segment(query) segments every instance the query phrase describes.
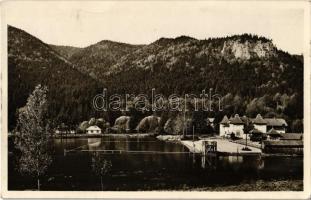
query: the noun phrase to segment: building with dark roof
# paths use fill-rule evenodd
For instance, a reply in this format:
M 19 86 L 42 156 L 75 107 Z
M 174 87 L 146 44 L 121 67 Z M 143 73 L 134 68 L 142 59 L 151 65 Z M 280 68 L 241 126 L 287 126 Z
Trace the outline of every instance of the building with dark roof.
M 243 129 L 244 129 L 244 123 L 237 113 L 234 117 L 230 117 L 230 119 L 229 120 L 227 116 L 224 116 L 224 117 L 220 123 L 220 136 L 229 137 L 233 134 L 237 137 L 241 137 L 244 138 L 245 136 Z
M 219 130 L 220 136 L 226 137 L 230 137 L 233 133 L 236 137 L 240 137 L 245 139 L 246 135 L 245 133 L 244 135 L 244 129 L 245 125 L 253 124 L 254 125 L 254 129 L 259 131 L 264 134 L 268 133 L 267 134 L 267 136 L 271 135 L 271 138 L 279 137 L 280 136 L 276 134 L 285 133 L 286 131 L 286 127 L 288 126 L 285 120 L 281 118 L 264 118 L 259 114 L 254 118 L 249 118 L 245 116 L 241 117 L 240 118 L 238 114 L 234 115 L 236 116 L 228 118 L 229 117 L 225 116 L 224 117 L 220 123 L 220 128 Z M 270 129 L 272 132 L 272 134 L 269 134 Z
M 304 145 L 303 144 L 303 140 L 268 140 L 263 142 L 264 144 L 264 152 L 267 153 L 275 153 L 296 154 L 303 154 L 303 149 Z
M 219 126 L 219 130 L 220 136 L 227 137 L 230 133 L 229 124 L 230 122 L 227 116 L 225 115 L 221 121 Z
M 267 130 L 269 130 L 273 128 L 274 129 L 278 132 L 281 133 L 285 133 L 286 131 L 286 129 L 288 125 L 285 120 L 286 119 L 278 118 L 266 118 L 264 119 L 267 123 Z
M 266 133 L 267 131 L 267 122 L 264 120 L 260 114 L 257 114 L 256 118 L 252 120 L 251 120 L 254 126 L 254 128 L 262 132 L 262 133 Z

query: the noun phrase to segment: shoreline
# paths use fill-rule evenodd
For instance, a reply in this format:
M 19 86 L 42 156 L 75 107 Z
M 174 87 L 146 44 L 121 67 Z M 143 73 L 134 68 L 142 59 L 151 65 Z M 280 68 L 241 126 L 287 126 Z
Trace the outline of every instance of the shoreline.
M 252 156 L 271 157 L 303 157 L 303 155 L 298 154 L 294 154 L 276 153 L 263 153 L 265 152 L 257 153 L 250 153 L 246 152 L 244 153 L 238 152 L 240 153 L 234 152 L 217 152 L 218 155 L 223 156 L 248 156 Z M 177 143 L 182 145 L 189 149 L 189 151 L 192 151 L 192 145 L 186 145 L 186 143 L 194 143 L 190 140 L 181 140 L 182 135 L 158 135 L 156 138 L 161 141 L 173 143 Z M 232 142 L 230 143 L 235 144 L 244 145 L 239 143 L 233 142 L 228 140 L 228 142 Z M 254 146 L 250 146 L 250 148 L 258 149 L 262 150 L 259 148 Z M 207 140 L 208 138 L 199 138 L 201 139 L 197 141 Z M 209 138 L 210 139 L 218 139 L 220 138 L 214 137 Z M 197 149 L 195 150 L 197 154 L 199 150 Z
M 187 148 L 191 152 L 193 151 L 192 146 L 193 141 L 191 140 L 182 140 L 182 135 L 157 135 L 153 133 L 122 133 L 118 134 L 114 133 L 106 133 L 104 134 L 78 134 L 56 135 L 51 135 L 50 138 L 53 139 L 73 139 L 78 138 L 76 139 L 82 138 L 80 139 L 87 138 L 101 138 L 105 137 L 122 138 L 142 138 L 153 137 L 160 141 L 178 144 L 182 145 Z M 245 155 L 246 156 L 250 155 L 250 156 L 273 157 L 302 157 L 305 155 L 297 154 L 274 153 L 268 153 L 260 152 L 262 153 L 254 152 L 240 152 L 242 151 L 236 152 L 228 152 L 218 151 L 217 154 L 221 156 L 241 156 Z M 195 140 L 194 143 L 201 143 L 201 141 L 206 140 L 224 140 L 233 144 L 238 145 L 236 144 L 242 145 L 244 145 L 243 144 L 235 142 L 236 141 L 231 141 L 220 138 L 218 138 L 214 136 L 215 137 L 205 138 L 206 137 L 202 138 L 200 136 L 199 140 Z M 201 148 L 198 149 L 196 148 L 194 153 L 201 153 Z M 258 147 L 255 147 L 251 145 L 250 144 L 250 148 L 254 148 L 259 149 Z M 15 136 L 11 134 L 8 138 L 11 138 Z M 197 148 L 199 144 L 195 144 Z
M 154 136 L 154 134 L 146 133 L 127 133 L 125 134 L 75 134 L 59 135 L 55 135 L 51 136 L 51 138 L 58 139 L 63 139 L 80 138 L 98 138 L 107 137 L 124 138 L 143 138 L 147 137 Z

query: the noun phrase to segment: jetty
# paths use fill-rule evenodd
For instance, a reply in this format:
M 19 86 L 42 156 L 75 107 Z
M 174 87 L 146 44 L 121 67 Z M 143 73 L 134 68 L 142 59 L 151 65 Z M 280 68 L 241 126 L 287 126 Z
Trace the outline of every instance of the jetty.
M 205 148 L 204 146 L 206 142 L 204 141 L 211 142 L 216 142 L 217 146 L 217 147 L 214 153 L 217 153 L 217 155 L 261 155 L 262 152 L 260 148 L 257 148 L 248 146 L 249 151 L 246 151 L 242 149 L 246 146 L 241 144 L 230 142 L 229 140 L 221 139 L 217 139 L 219 138 L 215 139 L 204 139 L 196 141 L 186 140 L 182 140 L 180 141 L 184 146 L 188 148 L 190 152 L 194 153 L 205 154 Z

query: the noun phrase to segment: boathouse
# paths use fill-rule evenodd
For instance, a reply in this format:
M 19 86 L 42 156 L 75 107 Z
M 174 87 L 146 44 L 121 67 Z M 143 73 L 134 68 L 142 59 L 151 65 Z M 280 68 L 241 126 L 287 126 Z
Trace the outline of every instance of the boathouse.
M 283 140 L 275 141 L 269 140 L 271 141 L 266 140 L 268 141 L 264 141 L 264 152 L 267 153 L 277 153 L 294 154 L 303 154 L 303 140 Z

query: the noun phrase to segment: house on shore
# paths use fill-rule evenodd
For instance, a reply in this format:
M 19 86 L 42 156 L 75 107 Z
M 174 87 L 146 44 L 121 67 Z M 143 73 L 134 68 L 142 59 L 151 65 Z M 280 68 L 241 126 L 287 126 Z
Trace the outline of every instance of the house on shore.
M 251 123 L 254 125 L 254 129 L 256 129 L 261 132 L 264 133 L 268 132 L 267 131 L 267 123 L 262 117 L 260 114 L 258 114 L 255 119 L 251 119 Z
M 230 118 L 229 121 L 230 121 L 229 126 L 230 131 L 235 134 L 236 137 L 239 137 L 244 138 L 245 134 L 244 133 L 244 125 L 245 125 L 241 118 L 240 118 L 238 114 L 235 114 L 235 116 Z
M 237 113 L 233 118 L 232 116 L 229 120 L 227 116 L 224 116 L 224 117 L 220 123 L 220 136 L 226 137 L 230 137 L 232 133 L 235 134 L 236 137 L 244 137 L 244 123 Z
M 278 118 L 266 118 L 264 119 L 267 123 L 267 130 L 269 130 L 273 128 L 274 129 L 279 133 L 286 133 L 286 129 L 288 125 L 285 120 L 286 119 Z
M 278 132 L 273 128 L 269 130 L 266 135 L 267 136 L 267 140 L 280 140 L 281 136 L 282 135 Z
M 230 132 L 229 126 L 230 122 L 227 116 L 225 115 L 220 123 L 219 128 L 220 129 L 219 132 L 220 134 L 219 135 L 223 137 L 229 136 Z
M 237 114 L 233 117 L 232 118 L 231 116 L 229 120 L 227 116 L 224 116 L 221 122 L 220 121 L 219 135 L 223 137 L 229 137 L 233 134 L 237 137 L 243 138 L 245 139 L 246 138 L 246 134 L 244 134 L 244 128 L 247 124 L 251 124 L 254 126 L 254 130 L 249 133 L 261 134 L 260 133 L 268 136 L 272 138 L 274 137 L 278 137 L 278 134 L 286 133 L 287 124 L 285 120 L 281 118 L 264 118 L 259 114 L 254 118 L 249 118 L 245 116 L 241 117 Z
M 86 133 L 89 134 L 101 134 L 102 133 L 100 128 L 98 126 L 94 125 L 95 126 L 91 126 L 86 129 Z

